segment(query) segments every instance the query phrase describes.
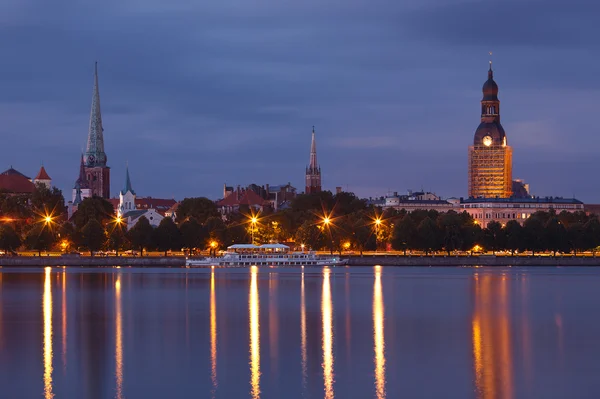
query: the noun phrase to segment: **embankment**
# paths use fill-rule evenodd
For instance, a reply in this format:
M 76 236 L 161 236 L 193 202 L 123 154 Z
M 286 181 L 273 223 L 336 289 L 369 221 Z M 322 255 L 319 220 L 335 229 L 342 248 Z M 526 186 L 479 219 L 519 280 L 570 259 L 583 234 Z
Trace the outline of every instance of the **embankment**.
M 390 255 L 353 255 L 342 257 L 349 259 L 349 266 L 372 266 L 376 265 L 387 266 L 447 266 L 451 267 L 462 266 L 600 266 L 600 257 L 542 256 L 491 256 L 487 255 L 475 256 L 412 256 Z M 185 258 L 181 257 L 91 257 L 87 256 L 73 257 L 49 256 L 19 256 L 15 257 L 0 257 L 0 267 L 34 267 L 57 266 L 88 267 L 181 267 L 185 266 Z
M 600 266 L 600 257 L 593 257 L 589 256 L 585 257 L 561 256 L 554 257 L 550 256 L 492 256 L 488 255 L 472 256 L 412 256 L 390 255 L 367 255 L 361 256 L 357 255 L 349 257 L 349 265 L 362 266 L 371 266 L 375 265 L 388 266 Z
M 116 266 L 127 267 L 180 267 L 185 266 L 185 258 L 181 257 L 92 257 L 86 256 L 74 257 L 52 256 L 18 256 L 14 257 L 0 257 L 0 266 L 5 267 L 33 267 L 56 266 L 100 267 L 112 267 Z

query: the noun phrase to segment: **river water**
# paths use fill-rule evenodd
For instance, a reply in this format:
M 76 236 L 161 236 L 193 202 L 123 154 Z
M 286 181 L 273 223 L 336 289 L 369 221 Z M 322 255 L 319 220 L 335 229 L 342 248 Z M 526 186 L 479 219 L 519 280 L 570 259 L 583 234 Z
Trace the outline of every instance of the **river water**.
M 599 398 L 600 390 L 600 268 L 436 268 L 354 267 L 350 268 L 152 269 L 62 269 L 0 269 L 0 398 L 460 398 Z

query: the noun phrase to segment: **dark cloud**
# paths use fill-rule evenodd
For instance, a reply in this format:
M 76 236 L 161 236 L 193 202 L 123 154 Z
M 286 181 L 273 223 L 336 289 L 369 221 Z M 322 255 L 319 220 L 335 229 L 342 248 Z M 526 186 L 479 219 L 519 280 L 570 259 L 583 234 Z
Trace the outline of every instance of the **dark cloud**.
M 599 6 L 589 2 L 543 2 L 387 1 L 281 2 L 224 0 L 216 3 L 139 1 L 135 0 L 87 3 L 65 0 L 50 3 L 32 0 L 0 4 L 0 30 L 3 61 L 0 65 L 0 159 L 32 175 L 42 161 L 59 187 L 69 190 L 77 174 L 78 156 L 86 141 L 94 61 L 99 60 L 100 88 L 107 150 L 114 192 L 123 185 L 124 165 L 128 161 L 136 191 L 142 195 L 185 197 L 195 195 L 220 196 L 223 184 L 273 184 L 289 182 L 302 189 L 304 168 L 308 160 L 311 126 L 316 124 L 319 154 L 326 189 L 342 186 L 366 197 L 422 187 L 446 196 L 466 195 L 466 153 L 478 121 L 480 87 L 486 77 L 487 50 L 494 49 L 504 124 L 515 153 L 515 175 L 528 181 L 536 192 L 570 196 L 575 175 L 590 179 L 594 169 L 586 162 L 600 143 L 593 120 L 580 116 L 594 113 L 600 80 L 593 73 L 599 41 L 592 19 Z M 551 178 L 538 167 L 551 165 L 558 159 L 564 160 Z M 586 200 L 596 200 L 600 193 L 593 188 L 580 191 Z

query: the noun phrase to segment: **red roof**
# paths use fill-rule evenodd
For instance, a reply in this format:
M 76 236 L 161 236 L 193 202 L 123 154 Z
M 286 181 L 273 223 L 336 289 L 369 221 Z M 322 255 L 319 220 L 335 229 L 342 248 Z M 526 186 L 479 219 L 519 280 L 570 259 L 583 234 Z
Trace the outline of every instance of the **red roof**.
M 23 175 L 13 174 L 0 174 L 0 190 L 7 191 L 11 193 L 20 194 L 33 193 L 35 186 L 32 182 Z
M 165 212 L 169 210 L 171 207 L 177 203 L 177 201 L 173 199 L 161 199 L 149 197 L 144 197 L 140 198 L 136 198 L 135 202 L 136 206 L 136 209 L 155 209 L 160 215 L 164 216 Z
M 148 197 L 137 197 L 135 200 L 136 209 L 140 210 L 155 209 L 160 215 L 164 216 L 167 211 L 177 203 L 175 199 L 163 199 Z M 107 200 L 112 204 L 117 212 L 120 201 L 118 198 L 112 198 Z
M 42 166 L 40 170 L 34 180 L 51 180 L 44 167 Z
M 251 190 L 245 190 L 241 191 L 235 191 L 225 198 L 217 202 L 217 206 L 222 207 L 231 207 L 238 206 L 243 204 L 251 206 L 254 205 L 262 206 L 269 202 L 267 201 L 253 191 Z

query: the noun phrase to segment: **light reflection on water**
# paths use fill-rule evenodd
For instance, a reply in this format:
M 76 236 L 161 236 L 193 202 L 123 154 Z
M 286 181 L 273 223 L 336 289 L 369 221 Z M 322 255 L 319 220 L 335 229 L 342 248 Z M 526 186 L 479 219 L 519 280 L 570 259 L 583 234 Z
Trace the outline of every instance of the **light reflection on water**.
M 594 369 L 600 354 L 600 323 L 582 314 L 582 303 L 588 316 L 600 313 L 600 269 L 521 269 L 317 268 L 253 269 L 142 270 L 50 269 L 24 271 L 0 269 L 0 397 L 76 397 L 105 398 L 162 397 L 343 398 L 450 397 L 494 399 L 529 397 L 600 397 Z M 580 350 L 580 342 L 586 342 L 585 351 Z
M 334 395 L 334 378 L 333 333 L 333 317 L 331 293 L 330 280 L 330 272 L 329 268 L 323 268 L 322 308 L 323 350 L 323 374 L 325 399 L 333 399 Z
M 257 280 L 258 270 L 257 266 L 251 266 L 251 275 L 249 299 L 250 338 L 250 353 L 251 375 L 251 389 L 250 394 L 253 399 L 258 399 L 260 395 L 260 336 L 259 311 L 259 297 Z
M 53 364 L 52 320 L 52 298 L 51 275 L 51 268 L 46 266 L 45 270 L 44 281 L 43 304 L 43 316 L 44 320 L 43 341 L 44 376 L 44 398 L 49 399 L 54 398 L 52 382 Z
M 381 266 L 375 266 L 375 278 L 373 292 L 373 313 L 374 347 L 375 371 L 375 389 L 377 399 L 382 399 L 386 398 L 386 391 L 385 387 L 386 383 L 385 366 L 386 361 L 385 356 L 384 315 L 384 303 L 381 282 Z
M 121 273 L 118 273 L 115 285 L 115 359 L 115 366 L 116 388 L 116 399 L 123 399 L 123 337 L 122 316 L 121 283 Z
M 217 375 L 217 326 L 215 282 L 214 267 L 211 271 L 210 290 L 210 347 L 211 369 L 211 376 L 212 388 L 211 393 L 213 398 L 218 386 Z

